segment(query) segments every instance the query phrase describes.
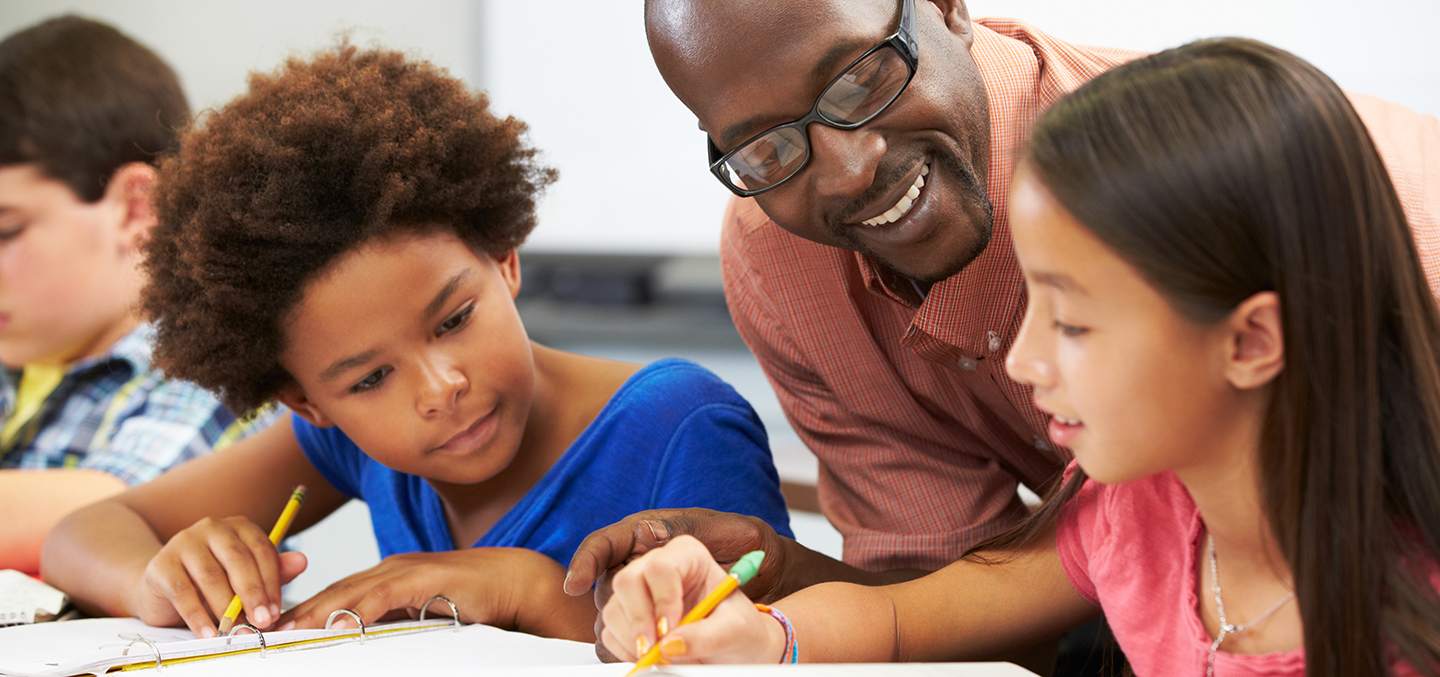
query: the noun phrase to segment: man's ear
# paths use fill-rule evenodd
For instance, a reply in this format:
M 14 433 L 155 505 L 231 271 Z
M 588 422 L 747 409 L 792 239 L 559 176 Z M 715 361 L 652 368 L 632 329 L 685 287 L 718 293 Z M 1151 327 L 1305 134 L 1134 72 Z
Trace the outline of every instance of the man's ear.
M 290 385 L 281 390 L 275 398 L 281 403 L 312 425 L 323 428 L 333 427 L 335 423 L 317 406 L 313 403 L 298 385 Z
M 501 253 L 491 255 L 508 287 L 512 300 L 517 296 L 521 288 L 522 278 L 517 249 L 512 248 Z
M 126 254 L 135 252 L 148 236 L 150 231 L 158 221 L 157 212 L 153 203 L 153 194 L 158 174 L 153 166 L 139 162 L 124 164 L 111 176 L 102 199 L 111 203 L 117 216 L 119 232 L 117 239 Z
M 939 10 L 947 28 L 953 34 L 959 37 L 967 50 L 972 46 L 974 35 L 968 10 L 963 0 L 929 0 Z
M 1237 306 L 1225 322 L 1229 353 L 1225 369 L 1226 379 L 1237 389 L 1255 389 L 1270 383 L 1284 367 L 1284 343 L 1279 297 L 1274 291 L 1256 293 Z

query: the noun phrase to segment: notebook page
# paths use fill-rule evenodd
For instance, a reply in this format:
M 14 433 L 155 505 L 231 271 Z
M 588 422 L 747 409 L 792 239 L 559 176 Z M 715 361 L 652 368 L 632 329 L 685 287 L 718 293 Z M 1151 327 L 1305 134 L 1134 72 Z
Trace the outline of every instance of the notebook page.
M 260 670 L 268 677 L 312 677 L 317 674 L 373 675 L 460 674 L 488 674 L 493 670 L 528 669 L 540 667 L 561 668 L 556 674 L 574 675 L 592 673 L 600 677 L 611 675 L 621 677 L 628 671 L 628 665 L 600 665 L 595 657 L 593 644 L 542 638 L 481 625 L 466 625 L 458 631 L 440 630 L 417 634 L 372 639 L 362 644 L 355 642 L 315 649 L 271 654 L 264 659 L 255 654 L 165 667 L 165 674 L 171 677 L 252 677 Z
M 195 635 L 186 629 L 154 628 L 135 618 L 104 618 L 46 623 L 11 627 L 0 629 L 0 675 L 41 674 L 56 674 L 61 665 L 72 664 L 83 657 L 97 654 L 118 655 L 130 641 L 141 635 L 161 645 L 195 639 Z M 148 647 L 138 645 L 131 653 L 149 652 Z

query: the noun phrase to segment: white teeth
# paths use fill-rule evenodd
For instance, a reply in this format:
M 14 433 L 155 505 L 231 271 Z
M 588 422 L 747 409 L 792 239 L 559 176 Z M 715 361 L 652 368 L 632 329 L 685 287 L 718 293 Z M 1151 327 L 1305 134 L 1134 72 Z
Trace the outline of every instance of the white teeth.
M 1077 419 L 1069 419 L 1058 415 L 1054 415 L 1053 418 L 1061 423 L 1065 425 L 1072 426 L 1080 425 L 1080 421 Z
M 919 174 L 912 185 L 894 206 L 879 216 L 863 221 L 864 225 L 879 226 L 896 221 L 907 213 L 918 198 L 925 183 L 924 177 L 929 174 L 929 164 L 922 166 Z

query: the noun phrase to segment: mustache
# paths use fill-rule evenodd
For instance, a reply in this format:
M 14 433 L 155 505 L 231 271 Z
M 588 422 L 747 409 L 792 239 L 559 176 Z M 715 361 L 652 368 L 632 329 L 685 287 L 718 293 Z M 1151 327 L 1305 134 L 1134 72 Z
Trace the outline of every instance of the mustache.
M 856 216 L 892 190 L 895 184 L 905 180 L 911 169 L 921 162 L 928 160 L 937 166 L 945 168 L 949 174 L 959 179 L 965 192 L 977 191 L 986 192 L 972 169 L 966 166 L 955 157 L 948 154 L 929 155 L 922 154 L 889 162 L 876 170 L 876 177 L 871 186 L 861 194 L 845 201 L 831 211 L 825 218 L 826 225 L 834 234 L 843 236 L 848 225 L 857 222 Z

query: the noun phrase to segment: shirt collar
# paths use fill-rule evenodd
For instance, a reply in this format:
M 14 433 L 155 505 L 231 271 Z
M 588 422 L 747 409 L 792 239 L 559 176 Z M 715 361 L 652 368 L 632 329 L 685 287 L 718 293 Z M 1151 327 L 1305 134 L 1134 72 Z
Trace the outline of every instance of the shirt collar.
M 118 340 L 104 353 L 83 359 L 71 365 L 67 373 L 67 377 L 75 376 L 101 366 L 107 365 L 111 368 L 120 365 L 127 367 L 132 375 L 141 373 L 150 369 L 153 352 L 153 342 L 155 335 L 154 325 L 142 323 Z
M 997 331 L 1002 337 L 1024 308 L 1023 278 L 1014 254 L 1008 219 L 1008 194 L 1017 151 L 1041 112 L 1067 93 L 1107 69 L 1139 53 L 1120 54 L 1120 50 L 1097 52 L 1059 41 L 1024 22 L 1007 19 L 982 19 L 971 22 L 975 36 L 970 50 L 986 90 L 991 115 L 990 164 L 987 192 L 992 205 L 993 224 L 990 241 L 984 252 L 957 274 L 935 284 L 923 299 L 907 279 L 864 255 L 855 252 L 866 288 L 917 310 L 911 326 L 972 355 L 983 353 Z

